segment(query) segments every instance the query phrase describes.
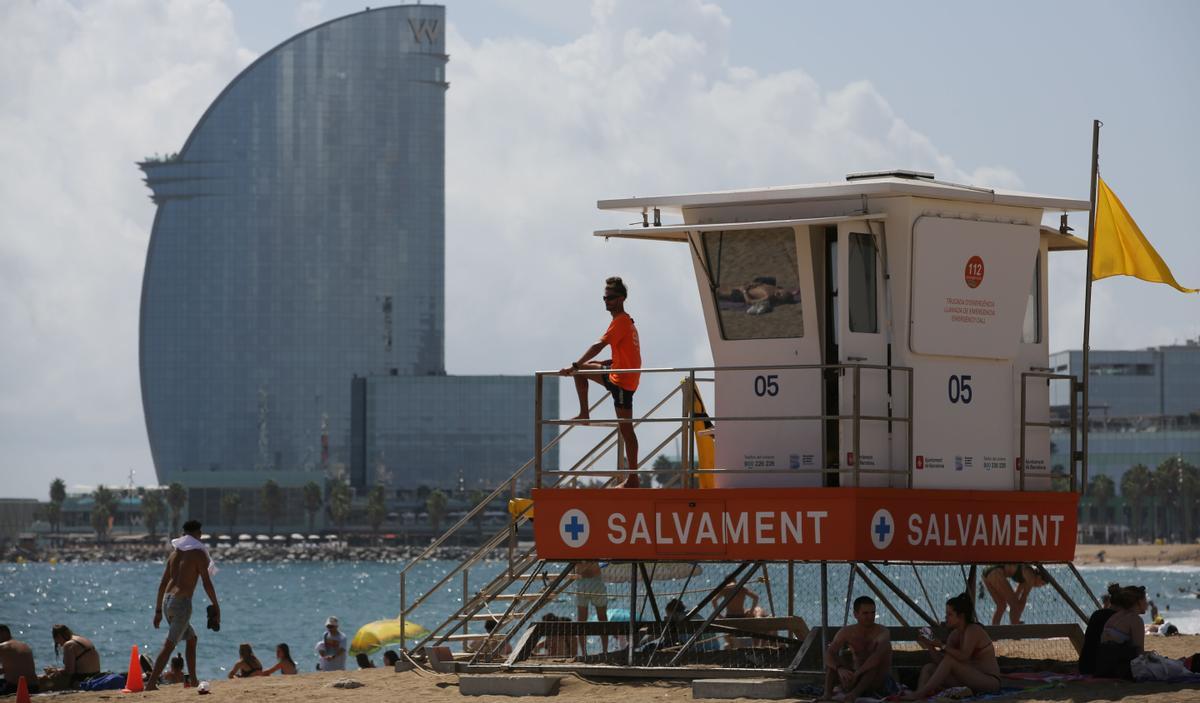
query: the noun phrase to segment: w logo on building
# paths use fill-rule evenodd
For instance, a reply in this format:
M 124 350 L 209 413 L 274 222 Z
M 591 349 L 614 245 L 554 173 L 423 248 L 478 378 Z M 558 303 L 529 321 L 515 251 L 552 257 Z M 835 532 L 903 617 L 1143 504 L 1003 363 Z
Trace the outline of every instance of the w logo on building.
M 440 32 L 440 21 L 431 19 L 417 19 L 409 18 L 408 22 L 413 33 L 414 41 L 420 44 L 423 40 L 427 43 L 434 44 Z

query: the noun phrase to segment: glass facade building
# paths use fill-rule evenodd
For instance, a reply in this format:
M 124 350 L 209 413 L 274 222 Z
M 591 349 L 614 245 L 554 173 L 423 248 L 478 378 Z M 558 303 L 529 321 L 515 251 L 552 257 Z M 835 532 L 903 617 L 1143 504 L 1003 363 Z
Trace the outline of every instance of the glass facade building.
M 535 379 L 522 376 L 463 376 L 429 377 L 381 376 L 360 379 L 362 396 L 355 394 L 365 412 L 352 414 L 352 431 L 355 446 L 361 443 L 363 462 L 352 456 L 351 475 L 353 484 L 368 485 L 385 477 L 390 482 L 400 481 L 405 485 L 423 485 L 446 489 L 493 489 L 534 456 L 533 426 Z M 559 384 L 551 382 L 543 386 L 543 407 L 550 410 L 548 416 L 557 416 Z M 551 450 L 544 461 L 547 466 L 557 466 L 557 450 Z M 545 442 L 554 437 L 554 426 L 545 426 Z
M 144 273 L 140 327 L 140 368 L 145 419 L 159 481 L 198 486 L 249 486 L 270 478 L 292 486 L 351 468 L 352 380 L 356 377 L 420 378 L 460 387 L 465 381 L 447 381 L 444 366 L 444 242 L 445 8 L 437 5 L 406 5 L 364 11 L 311 28 L 264 54 L 231 82 L 208 108 L 178 153 L 139 163 L 157 207 Z M 406 485 L 401 448 L 388 449 L 395 484 Z M 423 419 L 437 426 L 443 418 L 426 414 Z M 371 420 L 383 427 L 392 419 L 378 416 Z M 532 447 L 532 422 L 525 432 Z
M 1121 476 L 1134 465 L 1141 464 L 1153 469 L 1169 458 L 1178 458 L 1200 467 L 1200 338 L 1181 344 L 1141 350 L 1092 350 L 1089 361 L 1089 402 L 1090 408 L 1089 475 L 1108 474 L 1119 490 Z M 1050 364 L 1055 372 L 1081 376 L 1082 350 L 1072 350 L 1051 355 Z M 1070 392 L 1067 382 L 1051 382 L 1050 406 L 1060 420 L 1069 414 Z M 1051 465 L 1068 466 L 1070 436 L 1064 429 L 1052 431 Z

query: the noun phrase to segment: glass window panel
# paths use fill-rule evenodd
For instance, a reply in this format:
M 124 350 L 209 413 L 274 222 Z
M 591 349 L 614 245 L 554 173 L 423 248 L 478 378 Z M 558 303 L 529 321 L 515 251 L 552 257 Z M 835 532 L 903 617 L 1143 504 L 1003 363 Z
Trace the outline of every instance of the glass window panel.
M 1040 300 L 1040 252 L 1035 258 L 1035 263 L 1032 282 L 1027 299 L 1027 305 L 1024 318 L 1022 334 L 1022 342 L 1028 344 L 1036 344 L 1041 342 L 1040 326 L 1040 315 L 1041 311 Z
M 849 328 L 851 332 L 862 333 L 878 333 L 877 261 L 875 237 L 870 234 L 851 233 L 849 238 L 848 265 L 849 307 Z
M 714 287 L 712 301 L 716 306 L 723 339 L 735 340 L 803 337 L 804 333 L 795 234 L 790 227 L 758 230 L 703 232 L 702 239 L 706 261 Z

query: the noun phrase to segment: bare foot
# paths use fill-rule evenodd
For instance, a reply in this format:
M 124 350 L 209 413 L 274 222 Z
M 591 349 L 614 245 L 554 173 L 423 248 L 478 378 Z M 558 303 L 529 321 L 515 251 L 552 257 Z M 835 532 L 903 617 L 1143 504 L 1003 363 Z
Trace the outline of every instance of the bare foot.
M 147 691 L 152 691 L 159 690 L 157 686 L 153 681 L 149 681 L 144 684 L 143 690 L 149 692 Z
M 637 476 L 630 476 L 623 482 L 612 487 L 615 488 L 640 488 L 640 483 Z
M 582 424 L 589 424 L 590 416 L 588 412 L 584 412 L 572 418 L 572 422 L 576 422 Z

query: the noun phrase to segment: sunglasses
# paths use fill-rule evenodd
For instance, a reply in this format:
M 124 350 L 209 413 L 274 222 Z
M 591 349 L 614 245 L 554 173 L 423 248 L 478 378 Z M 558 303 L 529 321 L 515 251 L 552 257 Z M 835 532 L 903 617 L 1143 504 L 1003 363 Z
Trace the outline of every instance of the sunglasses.
M 607 294 L 603 296 L 603 300 L 608 301 L 620 298 L 621 296 L 617 294 Z

